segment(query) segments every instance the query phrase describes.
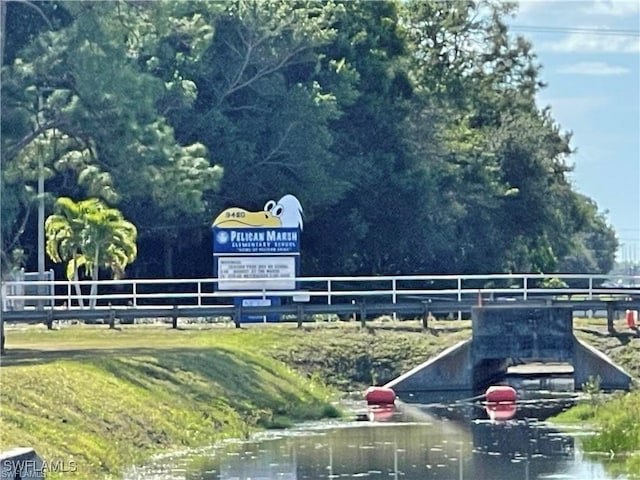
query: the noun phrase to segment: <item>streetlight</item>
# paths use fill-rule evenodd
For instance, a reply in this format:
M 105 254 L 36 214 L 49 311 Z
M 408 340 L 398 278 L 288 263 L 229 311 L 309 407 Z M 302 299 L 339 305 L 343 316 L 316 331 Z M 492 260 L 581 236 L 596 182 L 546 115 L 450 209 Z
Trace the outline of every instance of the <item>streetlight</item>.
M 38 244 L 37 249 L 38 271 L 38 281 L 42 283 L 45 279 L 45 234 L 44 230 L 45 216 L 45 210 L 44 197 L 45 193 L 44 184 L 44 165 L 42 148 L 40 148 L 38 159 L 38 181 L 37 185 L 38 199 Z M 46 92 L 51 92 L 55 89 L 48 87 L 38 89 L 38 110 L 36 118 L 44 120 L 43 116 L 44 102 L 43 94 Z M 39 296 L 47 290 L 40 283 L 37 291 Z M 38 306 L 41 310 L 44 305 L 43 300 L 38 300 Z

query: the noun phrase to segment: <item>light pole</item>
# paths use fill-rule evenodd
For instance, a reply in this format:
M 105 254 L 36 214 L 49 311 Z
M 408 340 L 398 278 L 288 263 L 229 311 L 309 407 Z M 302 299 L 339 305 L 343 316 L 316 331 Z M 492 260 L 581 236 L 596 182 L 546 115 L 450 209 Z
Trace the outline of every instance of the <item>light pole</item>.
M 38 278 L 40 281 L 44 280 L 45 259 L 44 252 L 44 195 L 44 175 L 43 168 L 44 170 L 42 155 L 40 155 L 38 161 L 38 194 L 39 198 L 38 205 Z
M 41 146 L 39 150 L 38 161 L 38 182 L 37 186 L 38 198 L 38 244 L 37 249 L 38 271 L 38 281 L 42 283 L 45 279 L 45 233 L 44 231 L 45 213 L 44 194 L 45 196 L 44 181 L 44 170 L 43 151 Z M 43 115 L 44 101 L 43 97 L 44 89 L 40 89 L 38 93 L 38 107 L 37 118 L 44 120 Z M 46 288 L 43 288 L 45 284 L 39 284 L 37 291 L 39 296 L 46 292 Z M 38 308 L 42 309 L 45 302 L 42 300 L 37 300 Z

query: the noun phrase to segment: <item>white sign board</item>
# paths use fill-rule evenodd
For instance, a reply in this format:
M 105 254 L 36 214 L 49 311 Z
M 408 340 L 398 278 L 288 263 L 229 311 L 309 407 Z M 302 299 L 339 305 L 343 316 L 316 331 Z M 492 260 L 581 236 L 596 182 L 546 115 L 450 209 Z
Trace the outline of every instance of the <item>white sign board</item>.
M 266 257 L 260 256 L 242 257 L 234 256 L 232 257 L 218 257 L 218 267 L 217 271 L 219 282 L 217 287 L 221 290 L 295 290 L 295 276 L 296 270 L 295 257 L 285 256 Z

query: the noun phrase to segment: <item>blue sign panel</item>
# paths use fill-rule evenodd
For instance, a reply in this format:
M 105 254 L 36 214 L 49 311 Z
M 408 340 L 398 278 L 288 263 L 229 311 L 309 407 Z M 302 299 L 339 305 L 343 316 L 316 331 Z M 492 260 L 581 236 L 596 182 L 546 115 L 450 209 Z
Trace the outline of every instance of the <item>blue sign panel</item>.
M 283 227 L 275 228 L 267 228 L 263 227 L 255 228 L 221 228 L 213 227 L 213 250 L 215 254 L 224 253 L 255 254 L 294 253 L 299 253 L 300 249 L 300 228 L 287 228 Z
M 271 296 L 266 298 L 250 298 L 234 297 L 234 305 L 245 307 L 257 306 L 259 307 L 280 305 L 281 303 L 280 297 L 275 297 Z M 265 315 L 249 314 L 243 313 L 241 316 L 241 323 L 273 322 L 279 322 L 282 316 L 278 313 L 270 313 Z

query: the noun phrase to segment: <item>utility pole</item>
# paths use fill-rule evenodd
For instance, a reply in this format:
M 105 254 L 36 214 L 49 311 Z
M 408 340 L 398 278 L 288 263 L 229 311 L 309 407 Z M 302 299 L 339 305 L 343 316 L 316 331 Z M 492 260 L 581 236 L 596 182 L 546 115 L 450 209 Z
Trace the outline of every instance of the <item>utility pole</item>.
M 44 197 L 45 193 L 44 184 L 44 169 L 43 152 L 41 148 L 38 157 L 38 182 L 37 186 L 38 198 L 38 244 L 37 249 L 38 271 L 38 281 L 42 283 L 45 279 L 45 235 L 44 231 L 45 213 Z M 43 92 L 41 89 L 38 94 L 38 107 L 37 118 L 41 118 L 44 104 Z M 46 294 L 46 287 L 41 283 L 36 290 L 39 296 Z M 45 302 L 39 299 L 37 303 L 39 309 L 43 309 Z
M 38 194 L 39 198 L 38 209 L 38 266 L 39 280 L 44 280 L 45 259 L 44 252 L 44 174 L 43 169 L 44 169 L 42 156 L 40 154 L 38 161 L 39 176 L 38 179 Z

